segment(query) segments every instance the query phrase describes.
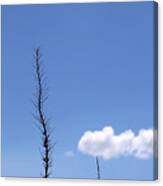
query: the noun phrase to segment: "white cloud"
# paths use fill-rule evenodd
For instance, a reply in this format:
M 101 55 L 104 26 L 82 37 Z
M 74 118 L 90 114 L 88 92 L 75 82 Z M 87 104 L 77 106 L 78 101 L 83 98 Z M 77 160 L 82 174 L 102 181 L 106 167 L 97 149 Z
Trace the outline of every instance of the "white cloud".
M 148 159 L 153 153 L 153 130 L 151 129 L 141 129 L 137 135 L 131 130 L 130 129 L 123 132 L 119 134 L 118 135 L 114 133 L 114 129 L 110 126 L 106 126 L 100 131 L 86 131 L 81 138 L 78 144 L 78 149 L 82 152 L 89 155 L 102 157 L 104 159 L 111 159 L 116 157 L 125 156 L 134 156 L 135 158 L 144 159 Z
M 66 156 L 70 158 L 74 157 L 74 152 L 72 151 L 66 151 L 65 153 L 65 157 Z

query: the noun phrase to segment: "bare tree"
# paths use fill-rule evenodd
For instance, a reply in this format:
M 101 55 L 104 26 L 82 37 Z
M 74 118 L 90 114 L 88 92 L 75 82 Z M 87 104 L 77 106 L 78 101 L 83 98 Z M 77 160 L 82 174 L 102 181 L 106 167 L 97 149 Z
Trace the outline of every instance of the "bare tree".
M 96 156 L 95 160 L 96 158 L 96 165 L 97 175 L 97 179 L 100 180 L 101 179 L 100 168 L 99 162 L 99 158 Z
M 43 65 L 42 65 L 40 49 L 38 48 L 37 47 L 34 51 L 34 66 L 35 70 L 36 88 L 36 92 L 34 104 L 36 108 L 36 115 L 34 116 L 37 120 L 39 125 L 38 125 L 41 132 L 42 145 L 41 152 L 43 164 L 44 173 L 43 174 L 43 178 L 48 178 L 50 175 L 50 167 L 52 166 L 52 162 L 51 153 L 53 146 L 51 142 L 51 132 L 52 132 L 49 125 L 49 121 L 47 118 L 44 110 L 45 102 L 46 101 L 48 97 L 47 93 L 47 89 L 45 81 L 45 77 L 43 71 Z

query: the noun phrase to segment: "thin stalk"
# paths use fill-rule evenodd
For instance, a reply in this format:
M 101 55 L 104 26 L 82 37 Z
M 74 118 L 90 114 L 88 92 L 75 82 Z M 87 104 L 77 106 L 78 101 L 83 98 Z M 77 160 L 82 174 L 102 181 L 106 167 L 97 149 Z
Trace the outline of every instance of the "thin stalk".
M 37 92 L 36 97 L 36 102 L 35 104 L 37 112 L 37 119 L 39 122 L 39 126 L 41 130 L 41 136 L 43 141 L 42 144 L 43 151 L 42 153 L 42 157 L 43 165 L 44 169 L 43 178 L 48 178 L 50 174 L 50 172 L 49 170 L 51 165 L 50 150 L 51 152 L 50 137 L 50 133 L 47 120 L 44 112 L 45 92 L 44 78 L 41 67 L 41 57 L 40 50 L 38 47 L 35 51 L 34 56 L 35 62 L 35 66 L 36 84 L 36 88 Z
M 96 167 L 97 175 L 97 179 L 100 180 L 101 179 L 100 168 L 99 162 L 99 158 L 96 156 L 95 160 L 96 158 Z

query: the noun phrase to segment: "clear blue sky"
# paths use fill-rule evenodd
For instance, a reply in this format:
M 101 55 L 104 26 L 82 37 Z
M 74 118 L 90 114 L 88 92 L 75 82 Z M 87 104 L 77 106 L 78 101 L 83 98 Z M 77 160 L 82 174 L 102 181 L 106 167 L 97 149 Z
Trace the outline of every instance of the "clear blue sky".
M 107 125 L 111 125 L 117 133 L 122 132 L 127 129 L 131 129 L 136 133 L 142 128 L 153 128 L 153 34 L 152 30 L 153 26 L 153 2 L 139 2 L 135 3 L 112 3 L 90 4 L 26 5 L 2 6 L 2 102 L 2 172 L 3 176 L 10 176 L 39 177 L 41 172 L 42 164 L 39 151 L 40 141 L 39 131 L 36 127 L 32 115 L 35 111 L 31 103 L 35 89 L 35 83 L 33 79 L 33 49 L 38 46 L 41 47 L 49 91 L 49 100 L 47 103 L 47 113 L 51 118 L 51 125 L 55 125 L 54 140 L 58 143 L 55 147 L 53 156 L 54 162 L 54 170 L 52 176 L 66 178 L 96 178 L 95 160 L 90 156 L 85 155 L 78 151 L 77 146 L 79 140 L 82 134 L 87 130 L 99 130 Z M 102 178 L 107 179 L 153 179 L 153 159 L 145 160 L 139 160 L 133 157 L 123 157 L 107 161 L 100 160 Z M 74 157 L 68 157 L 64 154 L 68 151 L 73 151 Z

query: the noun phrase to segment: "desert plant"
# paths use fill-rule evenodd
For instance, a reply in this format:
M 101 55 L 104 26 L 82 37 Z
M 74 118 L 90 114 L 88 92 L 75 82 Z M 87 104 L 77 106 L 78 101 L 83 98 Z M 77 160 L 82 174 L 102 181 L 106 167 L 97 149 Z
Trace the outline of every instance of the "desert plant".
M 97 179 L 100 180 L 101 178 L 100 169 L 99 160 L 99 159 L 96 155 L 95 161 L 96 159 L 96 167 L 97 175 Z
M 41 149 L 41 153 L 43 164 L 44 173 L 43 173 L 42 177 L 44 178 L 48 178 L 50 175 L 51 174 L 50 169 L 52 165 L 52 159 L 51 154 L 53 147 L 53 146 L 51 142 L 51 137 L 52 131 L 50 128 L 49 121 L 46 116 L 44 109 L 45 103 L 48 97 L 47 92 L 47 88 L 45 80 L 45 76 L 43 72 L 44 69 L 43 66 L 41 58 L 41 56 L 42 58 L 39 47 L 34 50 L 34 71 L 36 83 L 36 91 L 34 103 L 36 110 L 36 115 L 34 115 L 34 117 L 37 121 L 38 122 L 37 125 L 39 128 L 42 141 Z

